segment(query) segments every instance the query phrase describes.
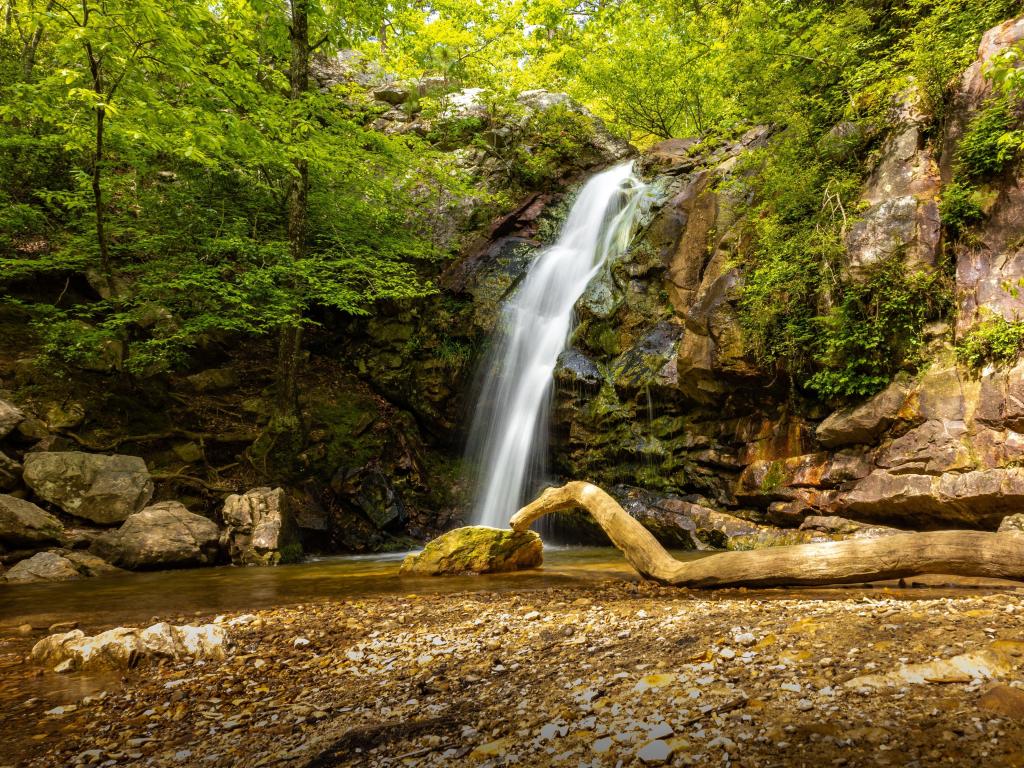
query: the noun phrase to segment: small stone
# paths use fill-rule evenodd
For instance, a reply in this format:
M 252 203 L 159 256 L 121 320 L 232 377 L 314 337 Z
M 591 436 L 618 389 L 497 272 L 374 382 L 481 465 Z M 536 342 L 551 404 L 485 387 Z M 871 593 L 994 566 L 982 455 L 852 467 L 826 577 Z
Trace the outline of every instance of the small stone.
M 292 643 L 293 647 L 298 648 L 305 647 L 310 645 L 310 641 L 304 637 L 296 637 Z
M 796 693 L 800 693 L 802 689 L 801 685 L 797 683 L 784 683 L 779 686 L 783 690 Z
M 32 634 L 33 630 L 32 625 L 28 624 L 22 624 L 17 627 L 17 632 L 21 635 L 28 635 Z
M 810 700 L 806 699 L 800 699 L 797 703 L 797 708 L 801 711 L 810 711 L 814 706 Z
M 647 734 L 648 738 L 653 740 L 662 739 L 674 735 L 674 729 L 666 722 L 656 724 L 649 728 Z
M 727 660 L 731 660 L 735 658 L 735 651 L 728 647 L 724 647 L 719 650 L 718 655 L 722 658 Z
M 541 614 L 537 611 L 530 611 L 523 616 L 524 620 L 528 621 L 532 621 L 540 618 Z
M 612 738 L 608 737 L 604 737 L 594 741 L 591 746 L 594 752 L 601 754 L 607 753 L 611 749 L 613 742 Z
M 68 658 L 56 665 L 53 669 L 54 672 L 60 674 L 74 671 L 74 664 L 72 659 Z
M 662 740 L 658 739 L 649 742 L 640 748 L 636 755 L 643 764 L 662 764 L 668 761 L 672 757 L 674 750 L 669 744 Z
M 756 642 L 756 638 L 751 632 L 743 632 L 734 636 L 734 641 L 739 645 L 746 647 L 753 646 Z

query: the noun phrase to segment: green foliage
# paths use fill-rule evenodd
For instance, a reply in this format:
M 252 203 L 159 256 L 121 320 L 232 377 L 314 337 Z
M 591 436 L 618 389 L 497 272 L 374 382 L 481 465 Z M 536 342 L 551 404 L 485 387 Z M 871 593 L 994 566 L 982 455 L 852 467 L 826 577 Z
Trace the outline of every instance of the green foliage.
M 593 126 L 588 118 L 560 103 L 546 109 L 534 111 L 528 116 L 522 129 L 514 139 L 507 161 L 510 165 L 513 178 L 529 188 L 543 187 L 554 181 L 562 168 L 586 152 L 593 137 Z
M 922 362 L 923 332 L 926 323 L 944 316 L 952 304 L 950 291 L 943 285 L 944 278 L 941 274 L 917 272 L 908 275 L 898 255 L 879 264 L 863 279 L 849 282 L 843 287 L 841 299 L 831 311 L 819 320 L 822 333 L 815 347 L 816 361 L 821 368 L 807 382 L 808 388 L 829 399 L 868 396 L 884 388 L 899 370 L 915 367 Z
M 1012 110 L 1010 100 L 1006 98 L 997 98 L 988 102 L 971 121 L 957 146 L 957 175 L 972 179 L 985 178 L 1001 171 L 1009 161 L 1013 159 L 1018 147 L 1006 139 L 1011 127 L 1018 121 Z
M 988 364 L 1007 364 L 1015 362 L 1024 351 L 1024 322 L 1007 320 L 1000 316 L 987 319 L 974 326 L 956 345 L 957 358 L 961 363 L 972 369 L 979 369 Z
M 939 206 L 940 217 L 943 224 L 954 238 L 962 236 L 971 226 L 981 221 L 984 215 L 978 200 L 978 193 L 976 189 L 968 184 L 960 182 L 952 182 L 944 187 Z

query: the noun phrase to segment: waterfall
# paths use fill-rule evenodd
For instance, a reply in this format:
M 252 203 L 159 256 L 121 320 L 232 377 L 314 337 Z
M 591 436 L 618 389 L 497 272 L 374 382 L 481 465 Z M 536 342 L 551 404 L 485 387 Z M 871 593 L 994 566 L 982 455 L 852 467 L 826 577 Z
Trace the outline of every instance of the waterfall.
M 573 326 L 575 304 L 605 263 L 626 250 L 636 225 L 644 186 L 633 174 L 633 162 L 627 162 L 595 175 L 584 185 L 573 204 L 556 242 L 537 254 L 519 288 L 504 302 L 489 355 L 481 371 L 481 390 L 470 434 L 468 459 L 478 472 L 472 521 L 476 524 L 507 528 L 509 518 L 540 488 L 546 455 L 553 373 Z

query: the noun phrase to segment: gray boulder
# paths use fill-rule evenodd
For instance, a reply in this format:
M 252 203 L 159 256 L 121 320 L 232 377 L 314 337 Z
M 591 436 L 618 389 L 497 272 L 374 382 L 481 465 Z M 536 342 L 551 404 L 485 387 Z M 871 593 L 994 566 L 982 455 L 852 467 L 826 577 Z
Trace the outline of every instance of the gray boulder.
M 220 542 L 227 550 L 232 561 L 237 564 L 256 565 L 275 565 L 282 561 L 282 550 L 292 547 L 297 543 L 289 502 L 283 489 L 263 487 L 254 489 L 240 495 L 231 495 L 225 501 L 222 513 L 226 527 Z M 284 554 L 286 558 L 290 554 L 287 550 Z
M 90 550 L 94 554 L 116 565 L 133 570 L 168 568 L 202 565 L 214 562 L 218 554 L 219 528 L 213 521 L 188 511 L 180 502 L 167 501 L 157 503 L 129 517 L 119 529 L 105 533 L 95 540 Z
M 37 496 L 56 505 L 69 514 L 103 524 L 120 522 L 142 509 L 152 497 L 154 486 L 144 461 L 139 457 L 119 455 L 110 456 L 77 452 L 38 452 L 28 454 L 24 461 L 24 480 Z
M 36 505 L 10 495 L 0 494 L 0 545 L 7 547 L 29 547 L 58 541 L 63 531 L 63 526 L 59 520 Z
M 0 438 L 6 437 L 11 431 L 13 431 L 24 418 L 23 412 L 12 404 L 0 398 Z
M 40 552 L 27 559 L 20 561 L 4 574 L 3 579 L 9 583 L 27 583 L 43 581 L 64 581 L 80 579 L 83 575 L 70 560 L 54 552 Z

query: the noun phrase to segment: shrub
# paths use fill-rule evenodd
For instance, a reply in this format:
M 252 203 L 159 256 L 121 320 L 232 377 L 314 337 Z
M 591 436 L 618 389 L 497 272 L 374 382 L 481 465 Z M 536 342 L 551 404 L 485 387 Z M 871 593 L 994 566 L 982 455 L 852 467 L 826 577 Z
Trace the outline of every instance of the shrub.
M 983 321 L 970 330 L 959 342 L 956 347 L 958 360 L 969 368 L 979 369 L 988 364 L 1004 364 L 1014 362 L 1024 351 L 1024 322 L 1007 320 L 1001 317 L 993 317 Z
M 978 179 L 1000 172 L 1016 153 L 1016 148 L 1013 143 L 1006 140 L 1017 120 L 1011 109 L 1009 98 L 991 99 L 978 114 L 973 118 L 965 131 L 957 148 L 957 173 L 967 178 Z
M 954 182 L 944 187 L 940 201 L 939 208 L 942 223 L 954 238 L 961 236 L 969 227 L 981 221 L 983 217 L 983 213 L 977 199 L 978 195 L 977 190 L 971 185 L 960 182 Z

